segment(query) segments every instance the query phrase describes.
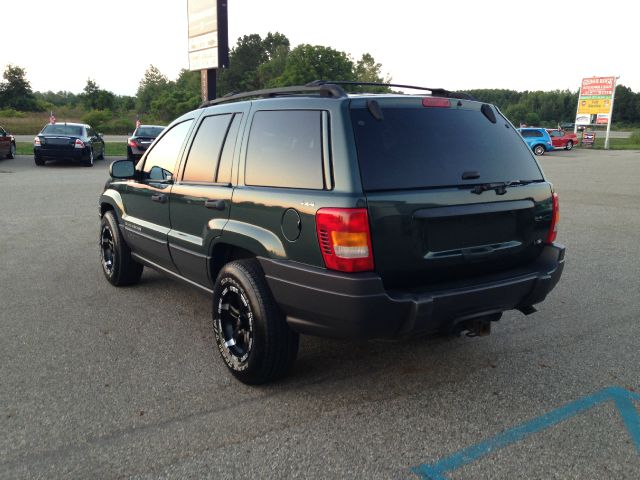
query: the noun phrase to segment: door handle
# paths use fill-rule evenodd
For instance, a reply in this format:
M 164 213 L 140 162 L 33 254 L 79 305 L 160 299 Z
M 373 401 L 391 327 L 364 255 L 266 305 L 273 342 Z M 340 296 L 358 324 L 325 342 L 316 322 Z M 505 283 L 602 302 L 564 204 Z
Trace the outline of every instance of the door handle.
M 167 196 L 164 194 L 154 194 L 151 196 L 151 200 L 155 202 L 162 203 L 164 203 L 163 204 L 167 202 Z
M 204 204 L 205 207 L 209 209 L 213 209 L 217 210 L 222 211 L 226 208 L 226 204 L 224 200 L 206 200 Z

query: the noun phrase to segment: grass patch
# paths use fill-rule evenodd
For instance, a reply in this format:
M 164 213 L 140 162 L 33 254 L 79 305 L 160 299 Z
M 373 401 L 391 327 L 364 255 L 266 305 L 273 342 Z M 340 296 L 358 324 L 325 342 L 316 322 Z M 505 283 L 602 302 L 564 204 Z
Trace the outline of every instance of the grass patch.
M 609 138 L 609 145 L 610 149 L 615 150 L 640 150 L 640 142 L 633 137 L 629 138 Z M 600 138 L 597 134 L 595 143 L 593 147 L 580 147 L 586 149 L 590 148 L 599 149 L 604 149 L 605 135 L 604 137 L 604 133 Z
M 107 142 L 105 145 L 105 155 L 109 156 L 113 156 L 126 157 L 126 143 L 111 142 Z M 30 142 L 17 142 L 16 145 L 17 155 L 33 155 L 33 144 Z

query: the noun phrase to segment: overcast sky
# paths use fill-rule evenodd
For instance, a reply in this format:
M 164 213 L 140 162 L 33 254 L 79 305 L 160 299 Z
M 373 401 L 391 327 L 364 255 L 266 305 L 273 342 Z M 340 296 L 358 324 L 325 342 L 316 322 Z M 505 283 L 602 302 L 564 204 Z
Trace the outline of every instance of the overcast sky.
M 639 26 L 633 2 L 619 0 L 599 1 L 486 1 L 356 0 L 325 0 L 318 2 L 299 0 L 229 0 L 229 43 L 233 46 L 240 35 L 280 31 L 290 39 L 292 47 L 302 43 L 328 46 L 349 53 L 355 60 L 368 51 L 395 82 L 451 89 L 498 88 L 529 90 L 578 89 L 582 77 L 618 75 L 621 83 L 640 93 Z M 0 31 L 0 69 L 11 63 L 24 67 L 33 90 L 66 90 L 78 93 L 84 88 L 87 78 L 93 78 L 100 87 L 118 94 L 134 95 L 146 68 L 152 63 L 172 80 L 187 65 L 187 0 L 3 0 L 2 27 Z

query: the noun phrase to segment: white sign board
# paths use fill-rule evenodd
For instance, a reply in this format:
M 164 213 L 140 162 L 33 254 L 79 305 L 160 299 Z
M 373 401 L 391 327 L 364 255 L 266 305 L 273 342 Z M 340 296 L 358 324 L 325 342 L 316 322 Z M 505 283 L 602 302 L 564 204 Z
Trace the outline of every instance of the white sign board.
M 189 69 L 193 71 L 218 67 L 217 5 L 216 0 L 188 0 L 188 32 L 189 54 Z

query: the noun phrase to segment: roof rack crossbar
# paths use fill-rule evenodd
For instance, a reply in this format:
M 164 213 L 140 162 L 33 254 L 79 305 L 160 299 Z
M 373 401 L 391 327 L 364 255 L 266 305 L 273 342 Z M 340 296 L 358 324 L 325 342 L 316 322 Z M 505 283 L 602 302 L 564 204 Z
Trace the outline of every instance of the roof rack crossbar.
M 217 99 L 206 101 L 201 103 L 200 108 L 204 108 L 209 106 L 222 104 L 244 99 L 255 98 L 270 98 L 282 95 L 290 95 L 312 93 L 316 93 L 324 97 L 331 97 L 338 98 L 347 96 L 346 92 L 339 86 L 329 82 L 319 84 L 312 84 L 265 89 L 239 93 L 231 93 Z

